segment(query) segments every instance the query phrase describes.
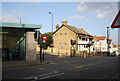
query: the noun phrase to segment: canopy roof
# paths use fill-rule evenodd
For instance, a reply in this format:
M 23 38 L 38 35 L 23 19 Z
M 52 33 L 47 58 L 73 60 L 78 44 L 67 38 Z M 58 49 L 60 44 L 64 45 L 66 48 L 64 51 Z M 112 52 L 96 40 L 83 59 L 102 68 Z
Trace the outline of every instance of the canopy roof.
M 7 28 L 21 28 L 34 29 L 41 29 L 42 25 L 34 24 L 25 24 L 13 23 L 1 22 L 0 23 L 0 27 Z

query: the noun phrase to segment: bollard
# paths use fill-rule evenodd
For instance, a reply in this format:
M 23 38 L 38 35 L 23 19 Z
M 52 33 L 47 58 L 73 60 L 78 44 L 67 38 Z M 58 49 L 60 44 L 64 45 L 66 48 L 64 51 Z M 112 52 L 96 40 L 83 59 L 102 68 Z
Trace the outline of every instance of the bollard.
M 86 53 L 84 53 L 84 58 L 86 58 Z
M 67 51 L 66 53 L 66 58 L 67 56 Z
M 58 57 L 59 55 L 59 50 L 58 52 Z

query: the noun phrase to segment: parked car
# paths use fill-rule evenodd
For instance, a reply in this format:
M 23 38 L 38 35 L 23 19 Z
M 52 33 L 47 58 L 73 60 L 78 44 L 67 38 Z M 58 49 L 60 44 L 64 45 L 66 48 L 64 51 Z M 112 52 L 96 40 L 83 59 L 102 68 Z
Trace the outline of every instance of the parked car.
M 108 53 L 107 56 L 116 56 L 116 54 L 114 53 Z

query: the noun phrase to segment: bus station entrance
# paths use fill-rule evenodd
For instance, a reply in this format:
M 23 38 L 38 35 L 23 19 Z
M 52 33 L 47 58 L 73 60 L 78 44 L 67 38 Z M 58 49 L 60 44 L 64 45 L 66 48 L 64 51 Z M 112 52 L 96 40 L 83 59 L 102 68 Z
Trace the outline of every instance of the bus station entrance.
M 27 56 L 28 57 L 32 55 L 25 55 L 27 54 L 26 50 L 28 46 L 29 46 L 27 42 L 30 40 L 26 40 L 27 38 L 31 40 L 29 41 L 33 40 L 34 43 L 34 37 L 33 33 L 34 35 L 34 30 L 36 29 L 40 29 L 41 27 L 41 25 L 29 24 L 25 24 L 9 23 L 0 23 L 0 27 L 2 27 L 2 33 L 1 31 L 0 36 L 2 39 L 2 46 L 0 46 L 2 50 L 2 59 L 3 61 L 16 60 L 26 60 Z M 26 33 L 31 32 L 33 36 L 32 36 L 28 38 L 28 34 Z

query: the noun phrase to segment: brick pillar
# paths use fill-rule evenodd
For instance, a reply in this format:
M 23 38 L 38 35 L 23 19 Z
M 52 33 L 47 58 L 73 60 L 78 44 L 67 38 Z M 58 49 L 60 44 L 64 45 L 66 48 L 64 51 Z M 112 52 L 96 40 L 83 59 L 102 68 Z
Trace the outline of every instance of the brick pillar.
M 36 46 L 37 42 L 34 41 L 34 32 L 26 32 L 26 61 L 36 61 Z

